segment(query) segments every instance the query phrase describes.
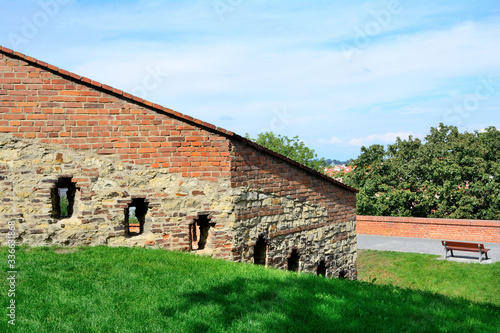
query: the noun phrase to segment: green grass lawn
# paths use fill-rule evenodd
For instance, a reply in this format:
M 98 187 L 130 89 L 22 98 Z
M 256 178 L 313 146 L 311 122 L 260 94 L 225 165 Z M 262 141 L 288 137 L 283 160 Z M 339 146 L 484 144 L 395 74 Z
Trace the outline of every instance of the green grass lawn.
M 491 303 L 500 307 L 500 263 L 490 265 L 474 263 L 459 263 L 436 259 L 442 257 L 437 255 L 430 255 L 383 251 L 358 250 L 358 279 L 374 283 L 376 285 L 396 285 L 400 287 L 432 292 L 454 297 L 461 297 L 477 303 Z
M 197 256 L 192 254 L 137 248 L 83 247 L 73 252 L 54 248 L 19 248 L 16 253 L 16 329 L 9 326 L 5 314 L 0 321 L 0 332 L 14 331 L 23 332 L 235 332 L 500 332 L 500 308 L 498 290 L 499 265 L 467 265 L 445 262 L 436 264 L 432 256 L 365 252 L 360 255 L 360 276 L 374 282 L 327 279 L 307 274 L 298 274 L 246 264 L 234 263 Z M 454 290 L 442 281 L 454 275 L 458 294 L 449 293 L 439 294 L 441 286 L 446 290 Z M 6 314 L 9 300 L 7 282 L 4 278 L 1 302 Z M 7 259 L 7 248 L 1 248 L 0 257 Z M 390 280 L 404 287 L 390 285 Z M 3 259 L 4 273 L 8 270 Z M 482 270 L 477 277 L 474 270 Z M 374 266 L 373 261 L 381 262 Z

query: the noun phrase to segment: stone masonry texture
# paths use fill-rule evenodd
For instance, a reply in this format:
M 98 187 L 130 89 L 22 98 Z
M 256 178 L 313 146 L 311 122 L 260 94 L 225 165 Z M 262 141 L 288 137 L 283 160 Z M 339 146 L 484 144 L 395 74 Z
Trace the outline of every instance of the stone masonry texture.
M 299 255 L 298 271 L 315 273 L 321 262 L 326 268 L 326 276 L 356 279 L 356 239 L 355 190 L 228 131 L 152 103 L 5 48 L 0 47 L 0 245 L 5 245 L 9 234 L 9 222 L 15 222 L 15 236 L 18 244 L 41 245 L 96 245 L 158 247 L 168 250 L 188 251 L 239 262 L 253 262 L 257 240 L 265 240 L 265 265 L 286 270 L 292 252 Z M 61 182 L 69 183 L 75 187 L 72 216 L 62 217 L 55 214 L 58 187 Z M 128 209 L 138 202 L 146 206 L 141 232 L 137 234 L 128 229 Z

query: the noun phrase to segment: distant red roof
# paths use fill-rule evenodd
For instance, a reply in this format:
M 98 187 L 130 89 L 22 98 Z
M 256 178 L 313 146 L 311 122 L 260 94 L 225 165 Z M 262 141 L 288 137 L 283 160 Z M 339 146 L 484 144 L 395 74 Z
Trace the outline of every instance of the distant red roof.
M 346 174 L 352 171 L 354 168 L 350 166 L 335 166 L 331 168 L 325 168 L 325 173 L 331 177 L 338 176 L 339 173 Z

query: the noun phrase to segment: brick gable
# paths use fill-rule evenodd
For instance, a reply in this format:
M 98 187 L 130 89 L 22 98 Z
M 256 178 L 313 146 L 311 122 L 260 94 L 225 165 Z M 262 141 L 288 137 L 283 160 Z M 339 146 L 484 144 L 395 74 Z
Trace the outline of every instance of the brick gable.
M 236 261 L 257 262 L 274 267 L 312 272 L 317 269 L 327 276 L 345 276 L 356 279 L 355 190 L 335 180 L 252 142 L 232 132 L 131 95 L 127 93 L 5 48 L 0 47 L 0 188 L 2 195 L 0 210 L 0 235 L 7 235 L 6 223 L 14 221 L 19 242 L 30 244 L 141 246 L 190 251 Z M 71 216 L 62 216 L 60 191 L 70 191 Z M 139 225 L 129 225 L 131 211 L 140 212 Z

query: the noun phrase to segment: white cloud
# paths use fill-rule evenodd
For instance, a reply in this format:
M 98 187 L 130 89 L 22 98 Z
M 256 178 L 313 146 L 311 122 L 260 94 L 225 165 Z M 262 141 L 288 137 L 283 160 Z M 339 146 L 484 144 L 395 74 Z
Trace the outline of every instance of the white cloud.
M 334 135 L 331 139 L 327 140 L 318 140 L 319 143 L 331 144 L 335 145 L 338 144 L 342 144 L 343 142 L 342 140 L 335 136 Z
M 347 142 L 351 145 L 358 146 L 368 146 L 374 144 L 390 144 L 395 142 L 399 136 L 402 140 L 407 139 L 410 135 L 414 136 L 412 132 L 395 132 L 397 133 L 389 132 L 391 133 L 380 134 L 376 134 L 361 138 L 352 139 Z

